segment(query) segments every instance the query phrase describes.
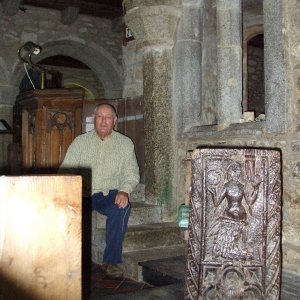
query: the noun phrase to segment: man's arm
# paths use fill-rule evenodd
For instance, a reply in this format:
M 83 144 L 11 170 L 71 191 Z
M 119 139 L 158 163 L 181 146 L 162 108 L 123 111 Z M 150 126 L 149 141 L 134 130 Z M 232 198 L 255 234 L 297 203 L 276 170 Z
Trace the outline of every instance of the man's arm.
M 124 159 L 122 176 L 120 188 L 119 190 L 125 192 L 129 194 L 132 192 L 139 182 L 140 178 L 139 173 L 139 169 L 135 153 L 133 144 L 132 143 L 129 153 L 128 157 Z
M 119 192 L 116 197 L 115 202 L 120 208 L 124 208 L 128 203 L 129 199 L 129 194 L 132 192 L 139 182 L 140 178 L 139 173 L 139 169 L 135 153 L 133 143 L 128 156 L 124 161 L 125 162 L 123 166 L 123 176 L 121 185 L 119 189 Z

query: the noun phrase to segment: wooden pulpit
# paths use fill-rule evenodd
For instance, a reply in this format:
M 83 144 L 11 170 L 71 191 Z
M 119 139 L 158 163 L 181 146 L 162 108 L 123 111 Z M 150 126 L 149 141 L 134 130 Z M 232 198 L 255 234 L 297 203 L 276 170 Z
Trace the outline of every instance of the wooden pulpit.
M 22 93 L 17 97 L 16 106 L 19 108 L 15 111 L 22 111 L 22 166 L 26 169 L 42 169 L 48 173 L 53 169 L 53 173 L 56 171 L 63 159 L 70 144 L 77 135 L 81 134 L 82 120 L 82 112 L 83 98 L 84 94 L 82 89 L 53 89 L 37 90 L 37 89 Z

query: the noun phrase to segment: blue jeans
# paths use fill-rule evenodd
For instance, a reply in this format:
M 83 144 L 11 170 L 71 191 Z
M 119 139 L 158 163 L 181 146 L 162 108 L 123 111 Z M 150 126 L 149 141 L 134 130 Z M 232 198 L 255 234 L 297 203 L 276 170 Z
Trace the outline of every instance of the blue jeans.
M 92 199 L 92 210 L 95 210 L 103 215 L 107 216 L 106 225 L 106 245 L 103 258 L 103 263 L 108 263 L 117 264 L 122 262 L 122 247 L 126 232 L 131 208 L 129 202 L 125 208 L 119 208 L 115 203 L 115 198 L 119 190 L 110 190 L 108 195 L 104 196 L 102 192 L 97 193 L 93 194 Z

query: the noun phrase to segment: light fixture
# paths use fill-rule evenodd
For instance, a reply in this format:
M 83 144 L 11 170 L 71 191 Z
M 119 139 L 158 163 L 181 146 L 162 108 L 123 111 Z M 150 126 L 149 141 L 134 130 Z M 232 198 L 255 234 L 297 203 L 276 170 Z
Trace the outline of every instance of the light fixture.
M 26 43 L 25 43 L 23 47 L 24 47 L 24 50 L 29 51 L 27 52 L 32 53 L 36 55 L 40 53 L 42 49 L 42 47 L 30 41 Z
M 31 60 L 31 56 L 39 54 L 42 50 L 42 47 L 36 44 L 31 41 L 30 41 L 28 42 L 27 42 L 22 46 L 19 48 L 18 53 L 20 60 L 31 65 L 34 65 Z
M 28 65 L 33 69 L 39 73 L 40 73 L 41 77 L 41 89 L 45 88 L 44 87 L 45 75 L 45 69 L 42 67 L 32 62 L 32 55 L 37 55 L 42 51 L 42 47 L 38 45 L 31 41 L 28 41 L 23 45 L 19 48 L 18 53 L 19 58 L 24 64 L 24 68 L 29 79 L 34 89 L 36 88 L 30 76 L 28 71 L 27 66 Z

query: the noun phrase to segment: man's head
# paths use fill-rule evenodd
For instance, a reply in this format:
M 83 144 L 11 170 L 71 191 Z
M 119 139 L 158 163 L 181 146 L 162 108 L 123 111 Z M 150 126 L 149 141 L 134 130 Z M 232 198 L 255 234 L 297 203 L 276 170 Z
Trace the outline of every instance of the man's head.
M 117 120 L 116 110 L 113 106 L 109 104 L 104 103 L 96 106 L 93 116 L 94 118 L 94 124 L 95 130 L 98 135 L 101 139 L 104 139 L 110 135 L 113 130 L 114 127 Z

